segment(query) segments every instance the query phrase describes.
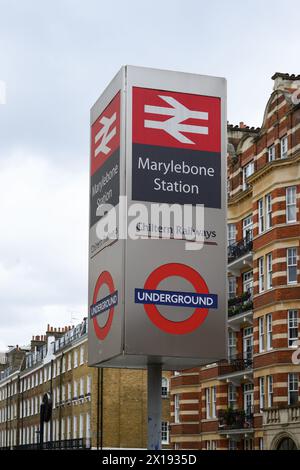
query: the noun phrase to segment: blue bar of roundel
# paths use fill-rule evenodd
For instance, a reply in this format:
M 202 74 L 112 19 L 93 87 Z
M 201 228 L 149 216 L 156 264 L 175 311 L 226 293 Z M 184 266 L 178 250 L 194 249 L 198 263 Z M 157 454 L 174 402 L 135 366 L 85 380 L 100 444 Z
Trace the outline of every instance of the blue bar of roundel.
M 118 291 L 116 291 L 112 293 L 101 299 L 94 304 L 90 306 L 90 318 L 92 318 L 101 314 L 105 312 L 111 308 L 112 307 L 116 306 L 118 303 Z M 115 296 L 116 296 L 116 300 L 111 307 L 108 307 L 104 309 L 100 312 L 92 314 L 92 309 L 101 303 L 102 303 L 108 300 L 109 299 L 114 297 Z
M 155 290 L 143 289 L 135 288 L 135 303 L 146 304 L 164 305 L 176 307 L 206 308 L 218 309 L 218 294 L 212 294 L 184 292 L 173 291 Z M 184 302 L 170 302 L 158 300 L 154 302 L 151 300 L 139 300 L 139 294 L 145 294 L 143 293 L 153 294 L 164 295 L 168 294 L 172 296 L 173 295 L 189 296 L 190 298 L 197 299 L 199 298 L 204 299 L 210 298 L 212 300 L 212 304 L 208 307 L 201 305 L 200 306 L 192 304 L 188 304 Z

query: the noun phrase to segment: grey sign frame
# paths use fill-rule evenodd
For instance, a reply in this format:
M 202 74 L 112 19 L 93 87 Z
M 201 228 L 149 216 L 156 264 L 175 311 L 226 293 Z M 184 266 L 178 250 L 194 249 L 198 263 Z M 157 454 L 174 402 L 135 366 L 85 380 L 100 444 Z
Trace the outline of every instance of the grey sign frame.
M 205 223 L 209 227 L 215 227 L 217 234 L 216 241 L 217 245 L 209 246 L 198 252 L 189 252 L 185 250 L 184 240 L 121 240 L 107 242 L 98 253 L 99 260 L 94 267 L 89 269 L 89 307 L 91 303 L 91 280 L 94 276 L 90 270 L 109 269 L 110 263 L 120 274 L 119 284 L 122 288 L 119 295 L 119 302 L 116 318 L 122 333 L 114 337 L 114 329 L 110 331 L 111 338 L 107 345 L 105 339 L 99 348 L 99 340 L 95 336 L 91 320 L 89 320 L 89 364 L 101 367 L 119 367 L 146 368 L 148 364 L 161 364 L 163 369 L 172 370 L 188 368 L 214 362 L 227 357 L 227 294 L 226 277 L 227 255 L 226 210 L 227 206 L 226 183 L 227 126 L 226 109 L 226 80 L 223 78 L 130 66 L 122 68 L 91 110 L 91 124 L 95 121 L 118 91 L 121 89 L 120 194 L 128 196 L 128 206 L 133 202 L 131 197 L 132 179 L 132 91 L 133 87 L 147 88 L 206 96 L 219 97 L 221 101 L 221 209 L 205 208 Z M 187 264 L 196 270 L 201 264 L 201 259 L 209 269 L 200 272 L 209 279 L 209 283 L 217 291 L 219 296 L 219 309 L 207 317 L 215 315 L 215 319 L 205 321 L 206 326 L 201 334 L 201 327 L 195 332 L 185 335 L 170 335 L 156 330 L 143 311 L 143 306 L 134 304 L 132 291 L 136 287 L 143 287 L 139 280 L 146 278 L 152 270 L 161 264 L 174 261 L 178 263 Z M 96 234 L 90 232 L 90 242 Z M 145 201 L 145 205 L 149 208 L 151 203 Z M 101 258 L 106 258 L 103 265 Z

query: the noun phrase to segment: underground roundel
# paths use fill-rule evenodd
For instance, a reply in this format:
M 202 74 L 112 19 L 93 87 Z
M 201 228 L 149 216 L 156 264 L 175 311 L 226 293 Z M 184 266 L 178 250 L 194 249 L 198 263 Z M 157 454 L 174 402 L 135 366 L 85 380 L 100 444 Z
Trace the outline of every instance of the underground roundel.
M 90 318 L 93 319 L 93 324 L 95 333 L 99 340 L 104 340 L 107 336 L 110 330 L 113 321 L 114 313 L 114 308 L 118 303 L 118 292 L 115 288 L 112 276 L 108 271 L 103 271 L 99 276 L 96 283 L 93 296 L 93 303 L 90 307 Z M 100 290 L 104 285 L 108 288 L 109 294 L 103 297 L 102 298 L 100 294 L 100 299 L 98 299 Z M 108 313 L 107 320 L 103 326 L 100 326 L 98 320 L 101 315 L 107 314 Z
M 146 280 L 144 288 L 135 288 L 135 303 L 143 304 L 146 313 L 153 324 L 158 328 L 166 333 L 180 335 L 190 333 L 196 330 L 205 320 L 210 309 L 214 309 L 218 308 L 218 298 L 216 294 L 211 294 L 205 281 L 201 275 L 194 269 L 187 265 L 178 263 L 169 263 L 160 266 L 153 271 Z M 192 285 L 194 292 L 184 292 L 160 290 L 159 285 L 163 280 L 175 276 L 187 281 Z M 173 321 L 165 317 L 159 310 L 159 305 L 169 306 L 171 310 L 176 308 L 191 307 L 192 313 L 188 318 L 181 321 Z

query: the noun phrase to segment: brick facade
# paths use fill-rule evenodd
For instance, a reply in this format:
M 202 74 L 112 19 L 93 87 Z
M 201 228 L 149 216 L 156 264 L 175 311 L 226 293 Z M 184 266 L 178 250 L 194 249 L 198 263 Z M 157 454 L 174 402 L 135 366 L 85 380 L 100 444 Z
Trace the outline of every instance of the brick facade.
M 89 368 L 87 364 L 87 323 L 85 319 L 82 324 L 74 328 L 53 329 L 49 327 L 45 336 L 32 338 L 30 347 L 23 350 L 18 347 L 14 348 L 6 354 L 0 377 L 0 448 L 22 448 L 37 446 L 39 441 L 40 419 L 40 405 L 45 394 L 50 394 L 53 406 L 51 420 L 44 424 L 44 444 L 52 448 L 76 448 L 80 447 L 95 448 L 147 448 L 147 378 L 146 371 L 141 370 Z M 168 448 L 168 427 L 170 422 L 168 385 L 170 373 L 164 373 L 166 390 L 162 398 L 162 419 L 165 425 L 163 448 Z
M 300 122 L 300 107 L 292 101 L 292 93 L 300 87 L 300 75 L 274 74 L 274 89 L 267 103 L 261 128 L 249 128 L 242 123 L 238 126 L 228 125 L 228 222 L 231 233 L 231 244 L 228 248 L 228 274 L 230 284 L 228 306 L 229 360 L 194 370 L 191 376 L 184 371 L 171 378 L 171 441 L 174 449 L 249 449 L 274 448 L 287 445 L 300 447 L 299 365 L 292 363 L 292 355 L 295 350 L 291 343 L 299 337 L 300 299 Z M 192 397 L 186 414 L 187 395 Z M 291 317 L 295 325 L 291 329 Z

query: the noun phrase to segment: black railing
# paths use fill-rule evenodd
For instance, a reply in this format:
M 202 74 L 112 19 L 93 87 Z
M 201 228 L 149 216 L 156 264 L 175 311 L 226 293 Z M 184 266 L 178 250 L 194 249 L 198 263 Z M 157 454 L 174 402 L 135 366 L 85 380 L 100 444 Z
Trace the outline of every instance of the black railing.
M 252 355 L 248 355 L 250 356 L 246 358 L 240 357 L 232 358 L 229 360 L 229 364 L 232 366 L 235 371 L 239 371 L 243 370 L 250 369 L 253 367 L 253 360 Z
M 248 429 L 253 427 L 253 412 L 249 410 L 249 411 L 245 412 L 244 410 L 235 410 L 230 408 L 226 410 L 220 410 L 218 417 L 219 421 L 219 429 L 225 431 L 229 430 Z
M 253 361 L 252 352 L 250 350 L 246 357 L 242 357 L 241 355 L 237 355 L 230 357 L 229 358 L 228 362 L 221 362 L 219 368 L 220 366 L 220 370 L 219 375 L 225 375 L 230 374 L 235 372 L 244 371 L 251 369 L 252 369 L 253 365 Z
M 238 314 L 252 310 L 253 306 L 252 293 L 250 292 L 245 292 L 239 297 L 235 297 L 228 300 L 228 317 L 231 317 Z
M 253 240 L 248 237 L 244 239 L 243 239 L 228 246 L 228 263 L 230 263 L 241 257 L 246 254 L 252 251 L 253 245 Z
M 42 446 L 38 443 L 15 446 L 14 449 L 21 450 L 57 450 L 86 449 L 90 449 L 90 440 L 81 438 L 79 439 L 71 439 L 67 440 L 55 441 L 44 442 Z

